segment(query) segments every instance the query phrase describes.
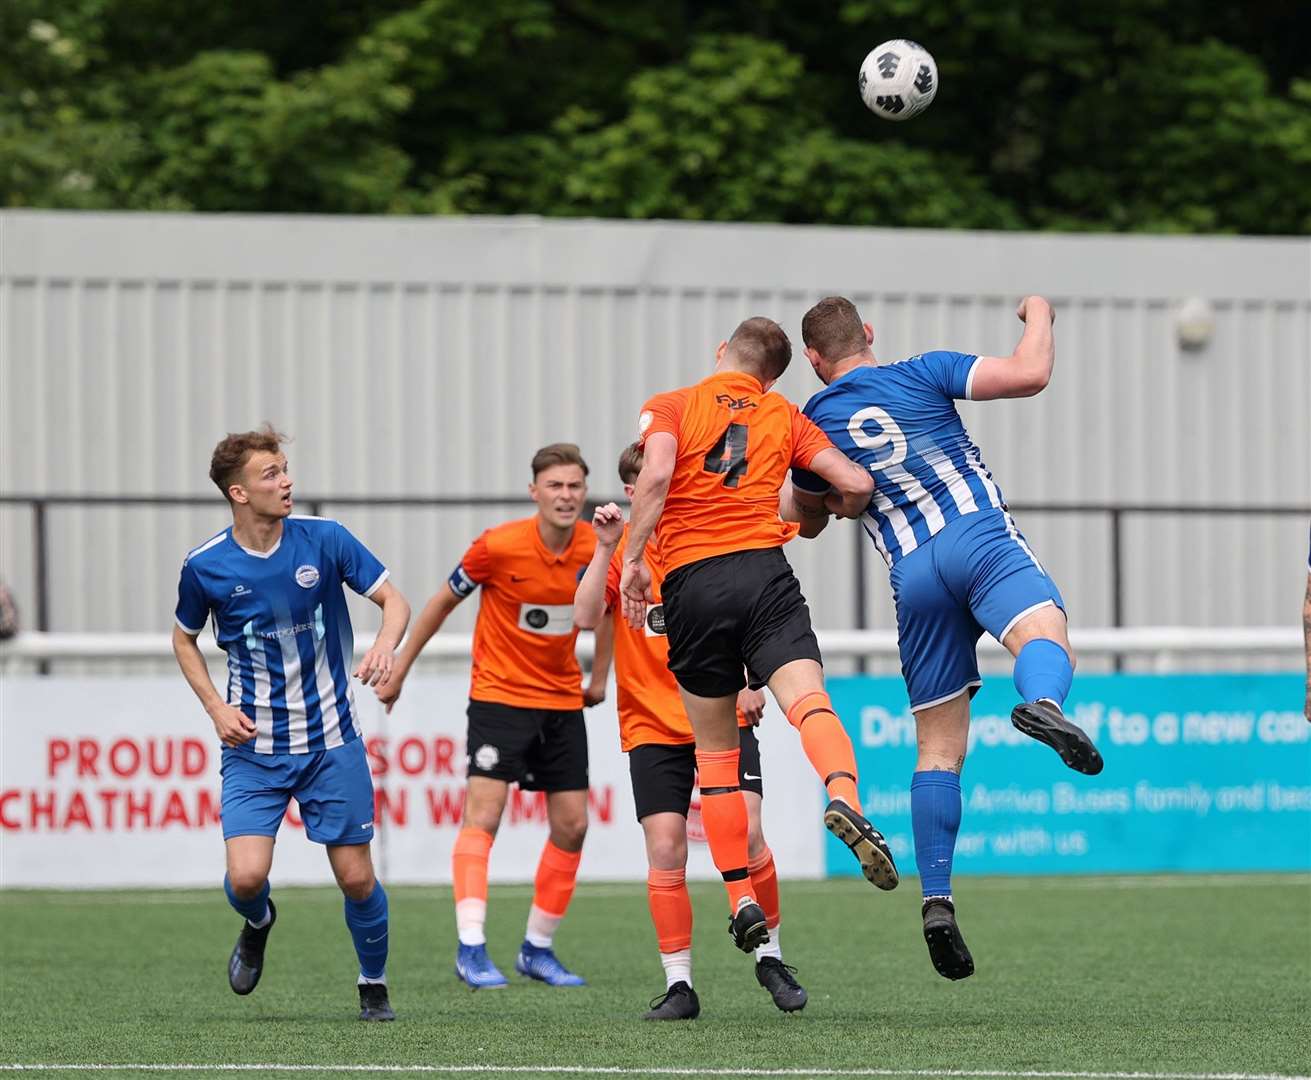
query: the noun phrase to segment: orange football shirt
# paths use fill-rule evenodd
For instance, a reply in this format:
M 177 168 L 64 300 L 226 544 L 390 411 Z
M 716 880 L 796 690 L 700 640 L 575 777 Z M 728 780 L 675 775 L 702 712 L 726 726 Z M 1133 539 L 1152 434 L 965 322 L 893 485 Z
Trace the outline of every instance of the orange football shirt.
M 658 395 L 646 402 L 638 425 L 642 443 L 658 431 L 677 437 L 676 464 L 657 532 L 666 573 L 693 562 L 724 553 L 780 546 L 797 535 L 799 525 L 779 519 L 778 495 L 791 466 L 808 469 L 816 454 L 833 446 L 827 436 L 792 403 L 779 394 L 765 393 L 758 379 L 743 372 L 727 371 L 715 374 L 693 386 Z
M 645 625 L 641 630 L 632 628 L 620 614 L 613 615 L 615 630 L 614 653 L 621 748 L 626 753 L 636 746 L 649 744 L 686 745 L 694 742 L 693 731 L 684 709 L 675 678 L 668 668 L 668 646 L 661 595 L 661 586 L 665 576 L 659 544 L 654 540 L 646 546 L 644 557 L 651 574 L 653 603 L 648 606 Z M 609 564 L 605 592 L 607 610 L 618 611 L 623 554 L 629 533 L 626 528 Z M 749 723 L 739 709 L 739 727 Z
M 575 655 L 576 630 L 573 623 L 573 600 L 578 581 L 595 551 L 595 533 L 588 523 L 576 522 L 569 546 L 559 556 L 549 550 L 539 536 L 536 516 L 499 525 L 482 533 L 467 550 L 453 578 L 460 574 L 483 589 L 473 637 L 471 699 L 527 708 L 574 710 L 583 708 L 580 666 Z

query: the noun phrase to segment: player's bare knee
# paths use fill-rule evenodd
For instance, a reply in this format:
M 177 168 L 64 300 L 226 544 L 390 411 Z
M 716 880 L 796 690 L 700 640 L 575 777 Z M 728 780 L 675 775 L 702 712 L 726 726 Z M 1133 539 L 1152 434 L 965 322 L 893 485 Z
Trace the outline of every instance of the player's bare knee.
M 575 852 L 581 850 L 587 831 L 587 819 L 585 813 L 579 816 L 572 815 L 550 822 L 550 834 L 551 840 L 556 846 L 565 851 Z
M 261 866 L 241 865 L 229 864 L 228 879 L 232 892 L 240 899 L 251 899 L 258 895 L 263 889 L 268 877 L 267 869 Z
M 659 836 L 648 839 L 648 862 L 653 869 L 666 870 L 676 870 L 685 868 L 687 860 L 687 846 L 686 839 L 672 836 Z
M 337 877 L 339 887 L 343 894 L 351 900 L 360 901 L 366 900 L 373 892 L 376 884 L 376 880 L 372 867 L 367 864 L 360 866 L 351 866 L 338 872 Z

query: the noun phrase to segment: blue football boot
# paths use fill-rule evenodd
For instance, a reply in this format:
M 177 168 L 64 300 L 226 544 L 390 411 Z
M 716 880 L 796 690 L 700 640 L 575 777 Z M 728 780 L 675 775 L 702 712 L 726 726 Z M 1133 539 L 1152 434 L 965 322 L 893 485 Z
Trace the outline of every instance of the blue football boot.
M 508 981 L 491 960 L 487 953 L 485 944 L 473 945 L 459 944 L 455 967 L 455 974 L 472 989 L 502 988 L 508 985 Z
M 520 974 L 555 987 L 573 987 L 586 985 L 585 980 L 567 970 L 555 955 L 550 947 L 537 947 L 524 940 L 515 963 L 516 971 Z

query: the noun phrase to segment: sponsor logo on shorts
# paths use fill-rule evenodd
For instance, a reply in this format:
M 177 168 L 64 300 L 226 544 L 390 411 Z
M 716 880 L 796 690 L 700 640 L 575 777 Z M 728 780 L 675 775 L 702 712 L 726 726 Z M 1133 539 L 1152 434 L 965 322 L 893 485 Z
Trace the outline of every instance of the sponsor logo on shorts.
M 237 584 L 231 593 L 231 597 L 241 597 L 248 594 L 252 591 L 245 584 Z
M 490 744 L 483 744 L 474 752 L 473 759 L 476 766 L 484 771 L 493 769 L 498 763 L 500 758 L 498 749 Z
M 371 820 L 367 822 L 360 825 L 361 830 L 367 830 L 373 828 L 374 822 Z
M 295 572 L 295 579 L 298 585 L 306 589 L 312 588 L 320 582 L 320 573 L 318 569 L 312 565 L 306 564 L 297 568 Z
M 646 620 L 646 630 L 647 636 L 663 636 L 667 635 L 665 616 L 662 604 L 657 604 L 648 608 Z
M 759 775 L 755 775 L 748 773 L 744 772 L 742 775 L 742 779 L 750 781 L 756 780 L 760 780 L 763 778 Z

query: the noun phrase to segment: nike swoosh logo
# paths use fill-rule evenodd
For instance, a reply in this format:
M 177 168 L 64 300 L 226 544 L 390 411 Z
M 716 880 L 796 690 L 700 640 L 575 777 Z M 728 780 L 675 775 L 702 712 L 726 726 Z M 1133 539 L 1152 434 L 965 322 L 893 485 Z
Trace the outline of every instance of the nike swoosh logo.
M 365 940 L 366 944 L 374 944 L 382 941 L 388 935 L 386 930 L 383 934 L 376 938 L 366 938 Z
M 763 778 L 758 775 L 754 775 L 747 773 L 743 773 L 742 778 L 746 780 L 759 780 Z

